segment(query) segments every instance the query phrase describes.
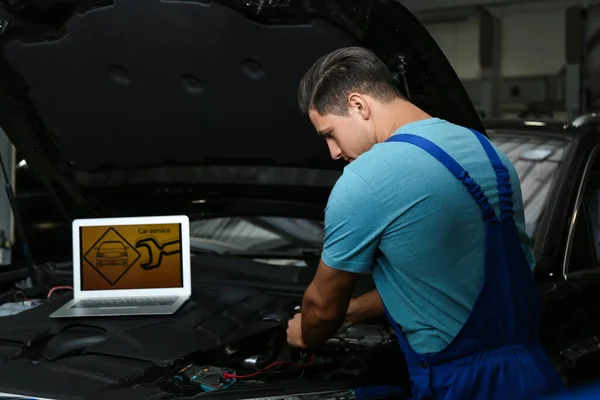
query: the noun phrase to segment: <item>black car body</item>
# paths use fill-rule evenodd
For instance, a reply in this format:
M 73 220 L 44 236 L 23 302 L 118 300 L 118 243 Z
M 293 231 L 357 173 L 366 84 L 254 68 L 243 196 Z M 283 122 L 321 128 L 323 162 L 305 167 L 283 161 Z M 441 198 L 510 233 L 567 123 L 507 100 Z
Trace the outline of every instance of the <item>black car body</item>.
M 600 242 L 598 224 L 598 212 L 600 205 L 596 192 L 600 187 L 597 176 L 600 165 L 598 157 L 600 125 L 596 115 L 583 116 L 568 124 L 551 123 L 535 121 L 488 121 L 486 125 L 491 139 L 509 155 L 520 176 L 528 233 L 532 240 L 536 261 L 535 278 L 543 297 L 545 310 L 541 329 L 542 341 L 550 351 L 560 372 L 571 386 L 598 379 L 598 314 L 600 310 L 596 305 L 600 282 L 597 268 Z
M 0 392 L 47 398 L 161 398 L 193 396 L 199 389 L 175 384 L 171 377 L 188 364 L 229 368 L 249 375 L 277 360 L 303 365 L 278 369 L 220 391 L 204 392 L 200 395 L 221 399 L 316 398 L 393 398 L 409 385 L 402 356 L 384 318 L 343 330 L 317 352 L 315 360 L 285 345 L 285 322 L 296 310 L 318 264 L 324 204 L 344 164 L 330 160 L 325 147 L 295 103 L 296 87 L 304 71 L 320 56 L 338 47 L 360 44 L 374 49 L 397 76 L 399 86 L 412 101 L 433 115 L 487 133 L 453 69 L 420 23 L 396 1 L 195 0 L 37 1 L 1 1 L 0 72 L 0 125 L 28 163 L 17 175 L 24 184 L 31 169 L 57 208 L 39 206 L 44 200 L 39 193 L 19 191 L 18 201 L 30 235 L 40 277 L 47 288 L 72 282 L 70 251 L 55 250 L 70 243 L 69 221 L 76 217 L 187 214 L 192 220 L 192 299 L 175 316 L 51 320 L 48 315 L 67 301 L 69 296 L 54 295 L 34 309 L 0 319 Z M 591 168 L 585 157 L 595 157 L 598 141 L 595 125 L 538 127 L 529 125 L 498 127 L 497 134 L 543 137 L 568 142 L 562 165 L 553 174 L 535 230 L 536 276 L 546 303 L 543 339 L 566 378 L 594 357 L 599 276 L 586 252 L 574 249 L 582 218 L 573 211 L 583 207 L 579 187 Z M 236 241 L 244 223 L 265 234 L 255 243 Z M 373 281 L 366 275 L 355 290 L 357 295 L 373 288 Z

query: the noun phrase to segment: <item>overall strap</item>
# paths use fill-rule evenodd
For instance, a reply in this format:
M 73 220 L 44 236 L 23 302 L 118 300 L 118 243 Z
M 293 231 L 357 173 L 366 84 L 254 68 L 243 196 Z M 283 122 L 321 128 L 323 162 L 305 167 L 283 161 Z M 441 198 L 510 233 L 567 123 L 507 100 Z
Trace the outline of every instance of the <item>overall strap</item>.
M 512 197 L 513 193 L 512 187 L 510 181 L 510 175 L 508 169 L 501 161 L 497 153 L 488 139 L 476 130 L 470 129 L 473 132 L 480 142 L 486 153 L 494 169 L 496 176 L 499 200 L 500 216 L 501 221 L 512 217 L 514 213 Z
M 471 195 L 480 207 L 486 221 L 492 221 L 497 220 L 494 210 L 479 184 L 474 181 L 463 167 L 446 152 L 434 143 L 422 137 L 410 134 L 398 134 L 390 137 L 386 142 L 403 142 L 412 144 L 420 148 L 428 153 L 435 158 L 451 172 L 457 179 L 461 181 Z

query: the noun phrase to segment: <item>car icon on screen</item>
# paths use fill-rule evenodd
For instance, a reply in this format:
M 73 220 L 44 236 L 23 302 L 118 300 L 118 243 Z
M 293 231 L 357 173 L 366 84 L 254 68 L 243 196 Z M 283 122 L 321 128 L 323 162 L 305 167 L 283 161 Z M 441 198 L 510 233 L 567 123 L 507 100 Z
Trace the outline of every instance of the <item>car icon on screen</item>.
M 95 248 L 96 252 L 96 266 L 116 265 L 120 265 L 124 266 L 128 265 L 128 254 L 127 250 L 129 247 L 124 245 L 121 241 L 103 241 L 99 246 Z

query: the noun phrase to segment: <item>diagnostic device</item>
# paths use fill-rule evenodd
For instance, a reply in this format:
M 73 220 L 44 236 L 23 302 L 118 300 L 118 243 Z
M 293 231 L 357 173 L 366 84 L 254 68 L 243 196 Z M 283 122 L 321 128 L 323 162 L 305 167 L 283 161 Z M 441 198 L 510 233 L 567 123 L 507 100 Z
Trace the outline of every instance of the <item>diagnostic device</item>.
M 235 370 L 211 366 L 199 366 L 192 364 L 190 364 L 179 371 L 174 377 L 176 381 L 186 384 L 199 387 L 204 391 L 209 391 L 222 389 L 230 387 L 236 382 L 235 378 L 225 378 L 225 374 L 235 375 Z

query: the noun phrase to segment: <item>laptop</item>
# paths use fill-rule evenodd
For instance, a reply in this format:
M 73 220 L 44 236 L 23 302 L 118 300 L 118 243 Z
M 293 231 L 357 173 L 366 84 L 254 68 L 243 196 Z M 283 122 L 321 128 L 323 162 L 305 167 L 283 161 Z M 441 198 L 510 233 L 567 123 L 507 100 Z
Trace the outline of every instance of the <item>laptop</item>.
M 74 298 L 50 315 L 51 318 L 107 316 L 152 315 L 166 315 L 175 313 L 191 296 L 190 247 L 189 218 L 185 215 L 143 217 L 83 219 L 74 220 L 72 224 L 73 248 L 73 281 Z

